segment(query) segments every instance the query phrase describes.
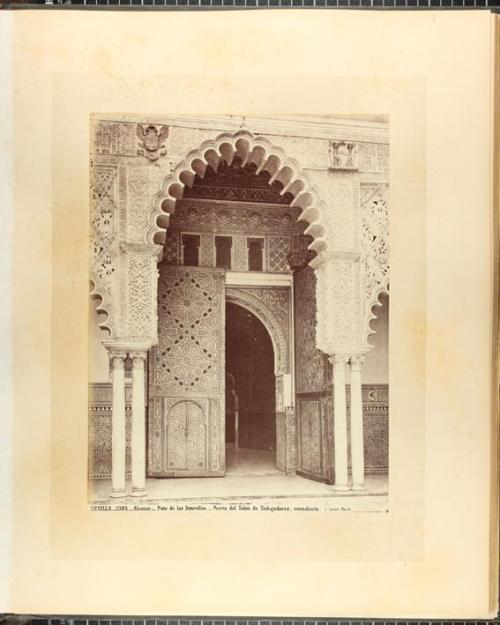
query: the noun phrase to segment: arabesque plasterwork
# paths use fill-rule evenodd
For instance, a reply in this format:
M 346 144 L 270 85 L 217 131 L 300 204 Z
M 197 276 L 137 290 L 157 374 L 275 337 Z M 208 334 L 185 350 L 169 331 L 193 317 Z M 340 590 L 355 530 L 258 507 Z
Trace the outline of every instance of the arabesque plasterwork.
M 299 161 L 288 156 L 276 134 L 272 139 L 246 129 L 214 133 L 208 129 L 196 131 L 203 140 L 183 157 L 178 153 L 182 128 L 148 119 L 137 121 L 96 121 L 93 143 L 91 233 L 92 244 L 91 273 L 94 294 L 101 299 L 100 308 L 108 313 L 108 318 L 103 324 L 110 328 L 112 339 L 153 346 L 157 340 L 157 263 L 163 256 L 167 263 L 177 264 L 179 260 L 179 235 L 168 234 L 169 220 L 177 220 L 176 209 L 187 210 L 190 200 L 182 200 L 183 189 L 210 167 L 215 172 L 220 162 L 230 163 L 236 156 L 244 162 L 256 163 L 256 171 L 267 171 L 270 182 L 279 181 L 284 192 L 294 196 L 291 208 L 279 207 L 280 213 L 298 216 L 306 225 L 305 234 L 311 238 L 310 249 L 317 253 L 310 263 L 316 274 L 316 336 L 317 346 L 326 353 L 368 349 L 369 320 L 380 293 L 388 290 L 387 144 L 356 139 L 351 150 L 343 154 L 345 139 L 316 142 L 324 151 L 324 168 L 304 169 Z M 278 232 L 272 235 L 272 246 L 266 252 L 268 265 L 278 271 L 288 271 L 285 265 L 286 247 Z M 336 145 L 338 168 L 333 165 L 327 150 Z M 147 147 L 145 134 L 148 127 L 156 128 Z M 373 182 L 363 183 L 363 172 L 369 172 Z M 161 128 L 168 126 L 158 142 Z M 284 136 L 282 141 L 285 146 L 289 140 Z
M 363 184 L 361 188 L 361 206 L 362 216 L 361 231 L 363 254 L 364 298 L 363 306 L 364 310 L 364 329 L 367 334 L 371 333 L 370 322 L 376 315 L 373 311 L 373 307 L 379 304 L 379 296 L 383 293 L 388 293 L 389 285 L 389 223 L 387 189 L 387 184 Z
M 117 221 L 118 212 L 117 205 L 117 182 L 118 168 L 114 166 L 96 166 L 93 170 L 91 190 L 90 233 L 91 246 L 90 255 L 90 278 L 92 286 L 92 292 L 100 301 L 97 309 L 107 312 L 106 327 L 110 327 L 113 309 L 114 285 L 116 278 L 116 260 L 118 242 Z

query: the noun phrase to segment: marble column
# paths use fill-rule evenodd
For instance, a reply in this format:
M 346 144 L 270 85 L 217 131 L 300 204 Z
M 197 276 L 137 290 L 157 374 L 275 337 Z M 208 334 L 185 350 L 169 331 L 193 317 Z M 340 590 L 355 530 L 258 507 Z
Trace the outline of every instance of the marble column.
M 350 358 L 350 375 L 351 382 L 350 386 L 351 394 L 351 448 L 352 470 L 352 489 L 360 491 L 365 490 L 364 448 L 363 417 L 362 394 L 362 365 L 364 361 L 364 356 L 357 355 Z
M 146 494 L 146 433 L 145 410 L 145 367 L 146 351 L 133 351 L 129 354 L 133 364 L 132 375 L 132 411 L 131 444 L 132 484 L 132 496 L 141 497 Z
M 348 479 L 347 417 L 346 402 L 346 381 L 345 370 L 347 358 L 344 354 L 334 354 L 330 359 L 333 365 L 334 399 L 334 457 L 335 479 L 335 490 L 340 491 L 346 491 L 350 490 Z
M 125 486 L 126 474 L 126 427 L 125 404 L 125 386 L 124 363 L 126 356 L 126 352 L 115 351 L 111 351 L 110 356 L 112 367 L 112 488 L 111 497 L 122 497 L 126 496 Z

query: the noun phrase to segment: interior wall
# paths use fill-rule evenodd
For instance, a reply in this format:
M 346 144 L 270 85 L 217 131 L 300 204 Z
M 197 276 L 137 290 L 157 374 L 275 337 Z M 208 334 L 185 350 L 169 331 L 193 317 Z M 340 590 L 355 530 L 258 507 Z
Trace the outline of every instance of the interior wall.
M 373 311 L 377 316 L 370 324 L 375 333 L 369 336 L 369 343 L 375 347 L 367 354 L 363 368 L 363 384 L 388 384 L 389 380 L 388 371 L 389 353 L 389 296 L 384 293 L 379 299 L 383 306 L 374 306 Z

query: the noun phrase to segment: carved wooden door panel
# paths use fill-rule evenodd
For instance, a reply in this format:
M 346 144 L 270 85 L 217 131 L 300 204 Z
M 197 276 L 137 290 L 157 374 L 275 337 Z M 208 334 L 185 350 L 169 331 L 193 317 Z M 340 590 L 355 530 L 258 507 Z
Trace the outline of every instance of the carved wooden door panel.
M 328 362 L 325 355 L 316 348 L 316 319 L 315 274 L 309 266 L 294 273 L 294 290 L 296 382 L 296 412 L 298 453 L 297 458 L 297 474 L 310 479 L 332 483 L 334 478 L 333 471 L 333 434 L 332 393 Z
M 192 267 L 160 266 L 158 290 L 158 345 L 152 350 L 149 375 L 148 448 L 148 475 L 159 477 L 192 476 L 224 476 L 225 448 L 225 286 L 224 271 L 219 269 Z

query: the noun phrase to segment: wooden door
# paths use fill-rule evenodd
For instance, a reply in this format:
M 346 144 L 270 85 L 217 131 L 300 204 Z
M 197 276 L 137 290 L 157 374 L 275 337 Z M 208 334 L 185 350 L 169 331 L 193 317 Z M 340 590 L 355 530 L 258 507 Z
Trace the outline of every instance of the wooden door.
M 158 292 L 158 345 L 151 351 L 150 368 L 148 427 L 148 472 L 150 476 L 163 477 L 188 476 L 224 476 L 225 454 L 225 285 L 224 270 L 209 268 L 165 266 L 160 265 Z
M 316 348 L 316 299 L 315 295 L 316 283 L 314 272 L 311 267 L 305 267 L 294 273 L 295 354 L 296 390 L 296 414 L 298 450 L 297 459 L 297 473 L 303 477 L 333 484 L 334 477 L 333 462 L 333 422 L 331 377 L 331 367 L 328 363 L 326 355 Z

